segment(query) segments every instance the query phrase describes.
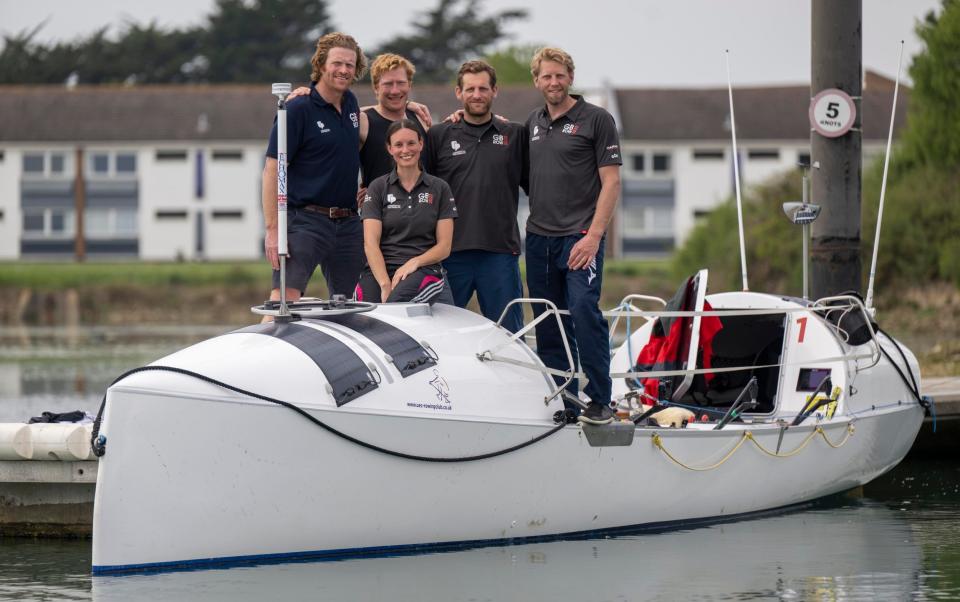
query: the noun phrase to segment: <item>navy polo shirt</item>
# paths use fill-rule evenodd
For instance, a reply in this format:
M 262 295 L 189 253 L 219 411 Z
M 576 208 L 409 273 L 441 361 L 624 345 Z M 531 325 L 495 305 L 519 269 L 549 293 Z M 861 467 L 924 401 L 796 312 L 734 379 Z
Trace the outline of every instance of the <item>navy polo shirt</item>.
M 343 96 L 340 111 L 321 97 L 313 82 L 309 96 L 296 98 L 287 103 L 287 142 L 288 164 L 287 178 L 288 204 L 294 208 L 310 205 L 329 207 L 355 208 L 359 169 L 359 105 L 355 96 L 349 89 Z M 275 118 L 268 145 L 266 156 L 277 159 L 277 126 Z
M 546 107 L 533 110 L 526 123 L 529 136 L 530 177 L 529 186 L 530 215 L 527 224 L 527 231 L 544 236 L 567 236 L 589 229 L 594 216 L 601 187 L 599 167 L 622 164 L 619 137 L 613 117 L 604 109 L 584 101 L 582 97 L 573 95 L 577 102 L 569 111 L 555 120 L 551 120 Z

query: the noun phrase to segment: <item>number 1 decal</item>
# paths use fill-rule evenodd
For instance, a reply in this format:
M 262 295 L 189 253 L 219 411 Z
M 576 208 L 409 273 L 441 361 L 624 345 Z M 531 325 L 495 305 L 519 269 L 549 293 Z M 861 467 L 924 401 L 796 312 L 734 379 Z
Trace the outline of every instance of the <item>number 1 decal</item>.
M 795 320 L 799 326 L 798 343 L 803 343 L 805 335 L 806 324 L 808 317 L 802 317 Z

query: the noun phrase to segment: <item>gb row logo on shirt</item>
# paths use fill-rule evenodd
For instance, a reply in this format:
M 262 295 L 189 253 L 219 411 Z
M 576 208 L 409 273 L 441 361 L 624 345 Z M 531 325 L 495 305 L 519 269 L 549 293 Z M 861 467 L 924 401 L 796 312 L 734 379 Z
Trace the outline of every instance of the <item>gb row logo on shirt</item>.
M 433 193 L 418 193 L 418 203 L 423 204 L 433 204 Z
M 497 145 L 505 146 L 509 145 L 509 141 L 508 136 L 504 135 L 492 135 L 492 144 Z
M 577 124 L 570 123 L 564 125 L 562 129 L 562 133 L 572 135 L 576 134 L 579 129 L 579 125 Z

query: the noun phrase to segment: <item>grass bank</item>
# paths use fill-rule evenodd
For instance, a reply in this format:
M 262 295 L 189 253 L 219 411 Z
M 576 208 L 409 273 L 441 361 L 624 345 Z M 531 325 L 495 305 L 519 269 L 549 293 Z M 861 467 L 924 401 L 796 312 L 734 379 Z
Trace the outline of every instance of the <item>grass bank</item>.
M 71 322 L 87 325 L 192 324 L 242 325 L 255 321 L 248 308 L 264 301 L 270 285 L 270 274 L 264 262 L 156 263 L 133 262 L 117 263 L 22 263 L 0 263 L 0 325 L 56 326 Z M 879 322 L 888 332 L 901 339 L 919 355 L 927 376 L 960 374 L 960 291 L 950 284 L 931 284 L 927 286 L 881 292 L 877 301 Z M 604 273 L 602 308 L 614 307 L 626 294 L 639 293 L 669 298 L 679 285 L 668 261 L 637 261 L 618 260 L 606 262 Z M 318 275 L 308 294 L 323 297 L 327 293 Z

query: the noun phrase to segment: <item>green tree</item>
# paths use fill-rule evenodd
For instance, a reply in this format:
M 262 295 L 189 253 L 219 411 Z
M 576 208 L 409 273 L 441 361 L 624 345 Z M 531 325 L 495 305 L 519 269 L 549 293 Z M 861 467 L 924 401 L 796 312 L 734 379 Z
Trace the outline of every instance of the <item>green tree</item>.
M 310 74 L 309 61 L 314 52 L 317 38 L 331 30 L 326 0 L 217 0 L 216 7 L 208 19 L 203 38 L 203 49 L 200 69 L 209 81 L 232 82 L 306 81 Z
M 219 0 L 202 27 L 166 30 L 152 24 L 125 23 L 114 36 L 108 35 L 109 27 L 100 28 L 91 34 L 73 41 L 45 45 L 34 41 L 43 24 L 31 30 L 4 37 L 4 45 L 0 55 L 0 83 L 62 83 L 74 74 L 79 83 L 157 83 L 305 81 L 310 75 L 309 63 L 317 37 L 330 30 L 326 0 Z
M 418 82 L 447 83 L 452 81 L 457 70 L 464 60 L 483 55 L 485 50 L 506 36 L 505 25 L 511 21 L 526 18 L 526 10 L 507 10 L 488 16 L 480 16 L 480 0 L 440 0 L 437 7 L 421 14 L 421 18 L 412 23 L 414 31 L 411 35 L 400 35 L 386 42 L 378 52 L 394 52 L 409 58 L 416 65 Z
M 949 168 L 960 166 L 960 0 L 943 0 L 941 11 L 939 15 L 932 11 L 916 26 L 916 32 L 925 45 L 925 49 L 914 58 L 910 71 L 914 83 L 909 110 L 908 127 L 903 137 L 902 143 L 904 154 L 902 158 L 909 167 L 918 164 Z
M 543 46 L 543 44 L 510 46 L 489 54 L 484 58 L 497 70 L 497 77 L 499 85 L 520 84 L 529 84 L 532 79 L 530 68 L 530 63 L 537 49 Z
M 910 70 L 915 86 L 910 93 L 908 117 L 890 161 L 876 277 L 876 293 L 939 281 L 960 286 L 960 239 L 955 235 L 960 219 L 960 0 L 944 0 L 939 15 L 931 13 L 916 28 L 926 47 L 915 57 Z M 776 178 L 746 194 L 744 212 L 750 286 L 755 289 L 797 293 L 800 286 L 800 234 L 780 213 L 779 202 L 799 199 L 799 175 L 795 171 Z M 679 276 L 704 266 L 713 269 L 711 281 L 739 289 L 739 260 L 735 206 L 730 202 L 715 209 L 692 233 L 673 259 Z M 883 164 L 883 158 L 864 168 L 862 192 L 862 255 L 865 266 L 869 266 L 876 229 Z M 869 274 L 864 270 L 864 285 Z

